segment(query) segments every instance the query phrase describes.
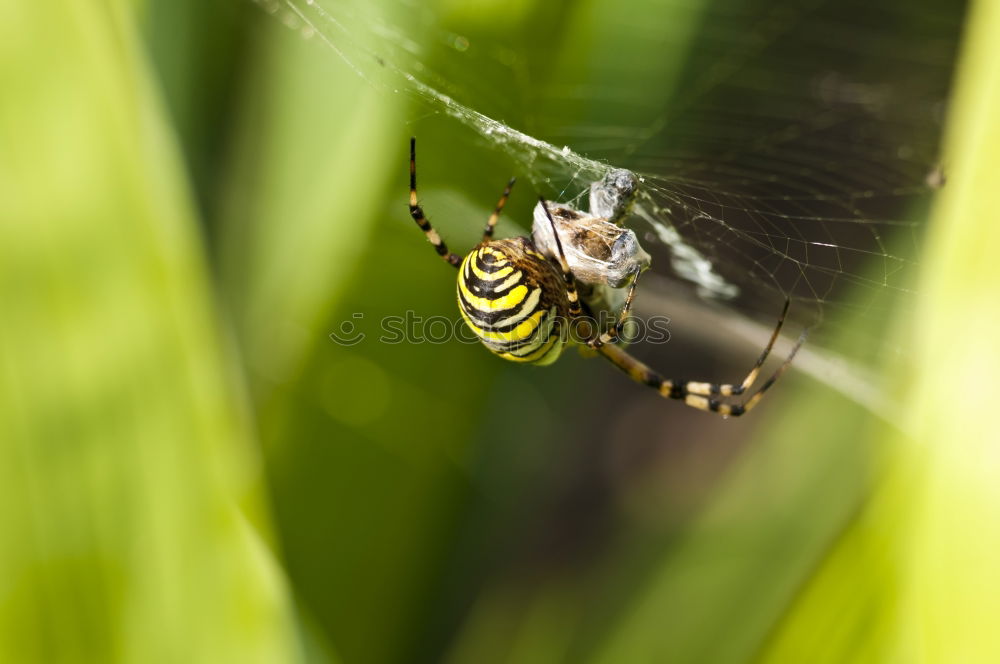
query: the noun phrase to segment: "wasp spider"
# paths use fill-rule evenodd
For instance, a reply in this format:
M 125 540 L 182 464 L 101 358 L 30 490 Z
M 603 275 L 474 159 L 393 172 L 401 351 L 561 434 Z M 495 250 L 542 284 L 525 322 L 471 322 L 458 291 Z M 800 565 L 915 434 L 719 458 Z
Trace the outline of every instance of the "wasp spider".
M 787 368 L 804 340 L 804 334 L 780 367 L 753 395 L 738 403 L 728 403 L 719 399 L 743 396 L 755 382 L 781 330 L 789 305 L 787 300 L 768 343 L 743 381 L 736 384 L 668 380 L 616 344 L 628 318 L 640 269 L 636 269 L 616 323 L 603 332 L 590 323 L 576 286 L 576 279 L 567 262 L 560 237 L 546 201 L 539 199 L 554 233 L 556 249 L 555 256 L 545 256 L 528 236 L 493 240 L 494 229 L 515 180 L 510 180 L 487 222 L 481 242 L 464 258 L 452 252 L 427 219 L 418 201 L 416 189 L 415 140 L 411 138 L 409 211 L 413 219 L 442 258 L 458 269 L 457 297 L 461 315 L 466 323 L 490 351 L 507 360 L 544 365 L 554 362 L 569 341 L 586 345 L 606 358 L 636 381 L 656 389 L 662 397 L 683 401 L 688 406 L 730 417 L 740 416 L 751 410 Z

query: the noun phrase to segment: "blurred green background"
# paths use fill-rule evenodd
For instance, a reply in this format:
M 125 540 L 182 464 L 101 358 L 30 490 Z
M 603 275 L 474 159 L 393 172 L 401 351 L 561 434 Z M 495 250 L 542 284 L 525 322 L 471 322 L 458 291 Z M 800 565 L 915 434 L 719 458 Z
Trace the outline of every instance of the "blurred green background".
M 600 362 L 569 354 L 552 368 L 508 366 L 475 344 L 377 344 L 378 319 L 406 312 L 455 320 L 453 275 L 436 259 L 406 215 L 406 140 L 419 136 L 421 200 L 456 252 L 474 244 L 501 184 L 524 165 L 365 61 L 360 76 L 335 52 L 340 36 L 354 41 L 349 57 L 364 56 L 367 36 L 321 26 L 334 47 L 308 38 L 278 3 L 216 0 L 0 1 L 0 662 L 489 662 L 1000 661 L 993 621 L 1000 612 L 1000 456 L 993 421 L 1000 361 L 991 333 L 1000 325 L 996 172 L 1000 172 L 1000 7 L 986 0 L 966 8 L 923 1 L 865 8 L 864 3 L 678 3 L 652 0 L 606 3 L 481 2 L 379 3 L 378 10 L 412 32 L 380 35 L 379 49 L 426 39 L 417 71 L 461 102 L 524 131 L 629 167 L 624 139 L 588 136 L 575 127 L 643 127 L 684 104 L 729 40 L 761 38 L 760 62 L 777 72 L 752 113 L 789 126 L 787 99 L 777 93 L 803 63 L 880 73 L 875 79 L 949 87 L 952 59 L 919 55 L 959 52 L 944 138 L 945 184 L 929 208 L 917 201 L 907 215 L 932 220 L 919 234 L 921 272 L 911 306 L 897 305 L 894 292 L 861 292 L 868 316 L 839 315 L 831 329 L 868 345 L 843 351 L 871 368 L 895 405 L 891 423 L 821 383 L 790 371 L 751 417 L 725 422 L 662 400 Z M 702 341 L 680 321 L 672 342 L 643 356 L 682 375 L 728 381 L 744 371 L 756 350 Z M 559 184 L 524 179 L 498 233 L 521 234 L 536 194 Z M 695 131 L 670 124 L 646 149 L 661 152 Z M 328 336 L 349 321 L 369 336 L 354 347 L 334 344 Z M 363 5 L 328 3 L 333 16 L 363 23 Z M 715 128 L 752 143 L 757 126 Z M 885 134 L 912 131 L 891 109 Z M 936 145 L 939 127 L 927 125 L 919 138 Z M 826 61 L 814 51 L 831 42 L 838 58 Z M 872 150 L 873 172 L 887 160 Z

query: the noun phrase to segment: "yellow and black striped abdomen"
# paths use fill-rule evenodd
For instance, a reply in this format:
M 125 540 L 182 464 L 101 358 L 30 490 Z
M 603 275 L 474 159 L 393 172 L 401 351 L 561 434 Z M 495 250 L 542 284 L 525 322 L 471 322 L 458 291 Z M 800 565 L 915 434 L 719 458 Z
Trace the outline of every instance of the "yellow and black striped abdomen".
M 559 355 L 564 344 L 567 325 L 568 307 L 563 280 L 556 268 L 524 236 L 508 239 L 484 242 L 467 255 L 460 266 L 458 277 L 458 304 L 464 320 L 488 349 L 502 357 L 513 361 L 546 364 L 553 362 Z

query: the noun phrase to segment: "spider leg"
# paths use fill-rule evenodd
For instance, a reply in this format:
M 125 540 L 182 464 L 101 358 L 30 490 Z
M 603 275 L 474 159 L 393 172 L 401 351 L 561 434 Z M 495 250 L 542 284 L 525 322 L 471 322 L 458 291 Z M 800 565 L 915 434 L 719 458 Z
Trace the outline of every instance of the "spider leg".
M 719 394 L 723 396 L 736 396 L 745 392 L 756 380 L 759 375 L 760 369 L 767 359 L 780 333 L 790 305 L 790 298 L 786 298 L 783 308 L 776 325 L 768 342 L 748 374 L 740 385 L 730 385 L 724 384 L 718 386 L 718 391 L 713 391 L 713 384 L 701 384 L 702 391 L 691 390 L 693 393 L 708 396 L 713 396 Z M 797 352 L 797 346 L 792 353 Z
M 613 343 L 618 340 L 628 319 L 637 283 L 641 268 L 637 268 L 636 270 L 624 304 L 617 321 L 613 328 L 586 342 L 591 348 L 598 349 L 603 345 Z
M 503 192 L 501 197 L 498 202 L 494 211 L 491 215 L 484 230 L 483 240 L 484 242 L 492 239 L 495 227 L 497 223 L 502 210 L 507 200 L 516 181 L 516 178 L 512 177 L 509 181 Z
M 783 363 L 754 394 L 738 404 L 723 403 L 711 396 L 729 396 L 733 391 L 726 392 L 725 388 L 734 386 L 697 382 L 681 382 L 665 379 L 658 373 L 617 346 L 609 344 L 598 347 L 598 351 L 606 358 L 636 381 L 654 388 L 665 398 L 681 400 L 688 406 L 728 417 L 740 416 L 748 412 L 758 404 L 766 392 L 785 371 L 806 339 L 808 329 L 801 334 L 793 348 Z M 762 356 L 766 356 L 774 342 L 774 336 Z M 759 371 L 759 363 L 751 371 L 751 376 L 755 376 Z
M 427 219 L 421 207 L 418 203 L 416 188 L 415 145 L 415 137 L 410 138 L 410 186 L 409 209 L 411 216 L 434 247 L 438 255 L 456 268 L 461 264 L 462 257 L 450 252 L 446 244 Z
M 548 208 L 546 200 L 541 196 L 539 200 L 551 225 L 558 251 L 557 259 L 566 287 L 566 295 L 569 302 L 569 314 L 571 318 L 580 318 L 583 314 L 579 297 L 575 284 L 575 277 L 570 269 L 564 253 L 561 241 L 552 216 Z

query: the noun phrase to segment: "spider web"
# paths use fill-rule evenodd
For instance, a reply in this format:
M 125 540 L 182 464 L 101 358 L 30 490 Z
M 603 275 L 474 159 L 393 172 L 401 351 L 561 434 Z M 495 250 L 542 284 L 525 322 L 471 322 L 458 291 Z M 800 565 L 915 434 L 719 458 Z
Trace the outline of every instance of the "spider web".
M 482 145 L 505 154 L 542 194 L 555 200 L 581 203 L 589 185 L 611 168 L 629 168 L 642 179 L 642 194 L 631 222 L 661 276 L 661 293 L 684 292 L 734 313 L 775 313 L 782 297 L 792 297 L 794 313 L 805 326 L 823 320 L 824 339 L 841 338 L 847 327 L 869 330 L 855 342 L 871 345 L 873 325 L 857 325 L 860 316 L 881 320 L 911 298 L 928 200 L 943 180 L 937 145 L 964 8 L 961 3 L 794 0 L 633 0 L 624 11 L 604 2 L 581 5 L 506 3 L 489 20 L 506 22 L 501 30 L 455 3 L 424 4 L 403 0 L 372 3 L 356 0 L 254 0 L 304 37 L 321 41 L 361 77 L 384 90 L 416 97 L 432 111 L 469 127 Z M 518 118 L 508 125 L 494 118 Z

